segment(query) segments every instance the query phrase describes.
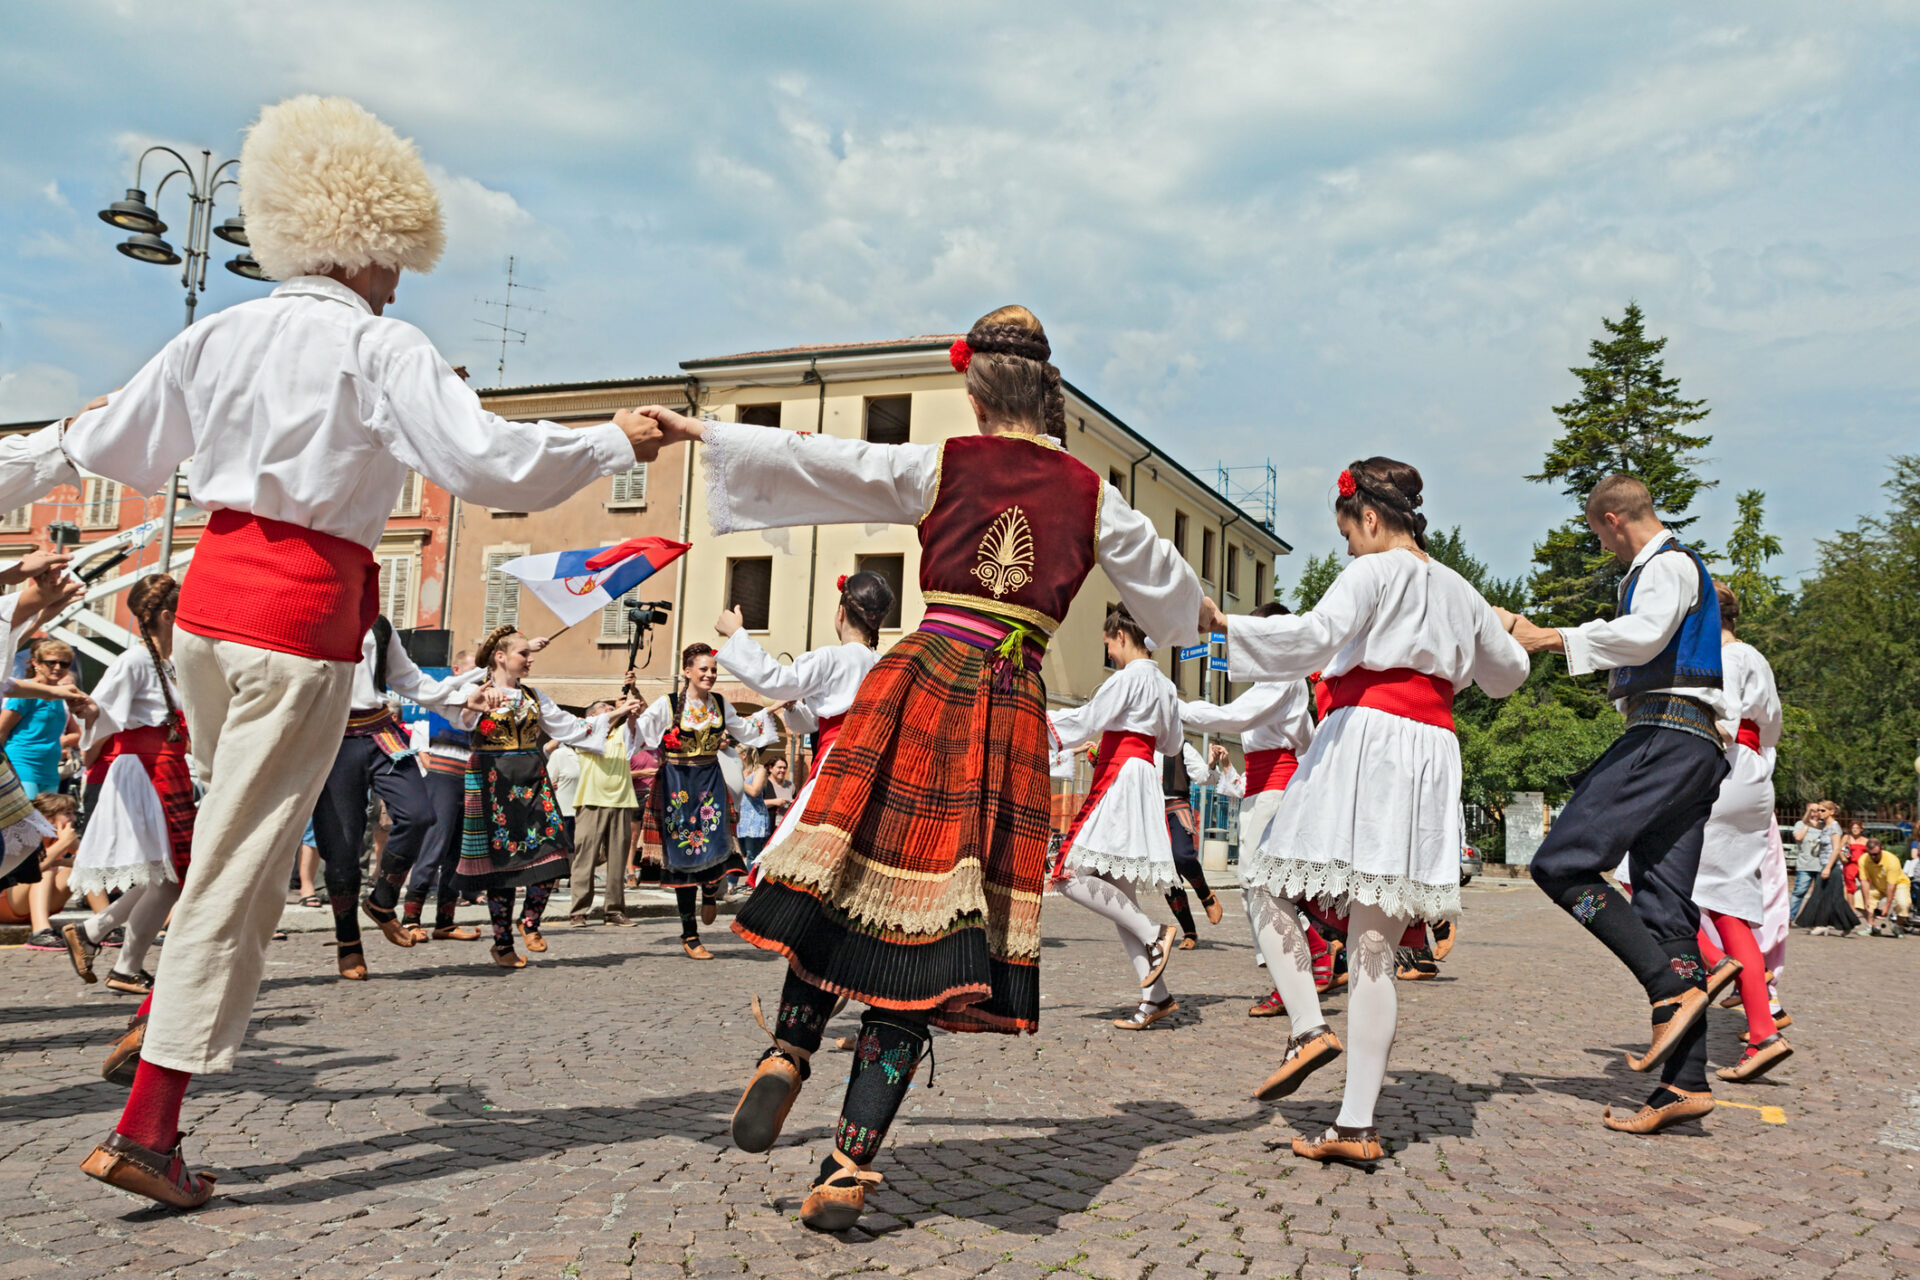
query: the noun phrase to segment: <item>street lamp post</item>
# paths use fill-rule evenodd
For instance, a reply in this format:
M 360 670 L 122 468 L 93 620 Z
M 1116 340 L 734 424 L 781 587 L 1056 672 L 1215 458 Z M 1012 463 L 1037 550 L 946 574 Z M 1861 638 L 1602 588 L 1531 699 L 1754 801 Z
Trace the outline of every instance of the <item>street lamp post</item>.
M 126 190 L 125 197 L 100 210 L 98 216 L 110 225 L 133 233 L 116 248 L 123 254 L 138 261 L 167 266 L 184 264 L 181 282 L 186 292 L 185 327 L 193 324 L 200 295 L 204 291 L 212 236 L 242 248 L 242 252 L 225 264 L 229 271 L 249 279 L 266 279 L 246 247 L 248 242 L 242 217 L 236 216 L 214 225 L 214 198 L 221 189 L 239 184 L 227 171 L 237 169 L 238 159 L 230 159 L 212 168 L 210 150 L 201 149 L 197 171 L 188 159 L 168 146 L 156 145 L 145 150 L 136 162 L 135 185 Z M 167 184 L 176 177 L 185 177 L 190 204 L 184 258 L 161 236 L 169 229 L 160 219 L 141 185 L 144 162 L 156 153 L 165 153 L 175 164 L 161 177 L 152 197 L 156 205 Z M 164 572 L 172 563 L 180 473 L 177 467 L 169 480 L 164 509 L 161 565 Z

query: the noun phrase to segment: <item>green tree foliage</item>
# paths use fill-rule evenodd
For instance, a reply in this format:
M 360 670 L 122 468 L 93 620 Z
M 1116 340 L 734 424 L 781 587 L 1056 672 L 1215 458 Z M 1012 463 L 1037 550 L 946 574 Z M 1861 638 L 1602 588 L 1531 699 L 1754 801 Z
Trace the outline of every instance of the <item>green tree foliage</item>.
M 1764 491 L 1748 490 L 1736 495 L 1738 514 L 1724 557 L 1729 566 L 1724 579 L 1739 599 L 1746 625 L 1752 625 L 1772 616 L 1786 594 L 1781 579 L 1765 572 L 1766 563 L 1783 553 L 1780 540 L 1764 530 Z
M 1310 556 L 1293 591 L 1295 610 L 1302 612 L 1312 609 L 1338 576 L 1342 568 L 1336 552 L 1330 551 L 1321 556 Z
M 1819 569 L 1764 627 L 1748 633 L 1773 664 L 1783 700 L 1793 708 L 1782 743 L 1775 786 L 1790 803 L 1823 796 L 1853 809 L 1913 802 L 1915 742 L 1920 735 L 1920 454 L 1894 458 L 1886 511 L 1819 543 Z
M 1485 563 L 1472 555 L 1466 548 L 1460 528 L 1456 525 L 1451 530 L 1428 533 L 1428 552 L 1433 559 L 1451 568 L 1462 576 L 1493 605 L 1518 612 L 1525 607 L 1525 583 L 1519 579 L 1501 579 L 1493 576 Z
M 1666 376 L 1661 355 L 1668 339 L 1647 337 L 1642 310 L 1631 300 L 1619 321 L 1601 318 L 1609 337 L 1592 341 L 1589 366 L 1570 369 L 1581 382 L 1579 397 L 1553 409 L 1563 429 L 1547 453 L 1540 473 L 1526 477 L 1535 482 L 1556 484 L 1575 505 L 1573 519 L 1551 531 L 1534 550 L 1535 570 L 1529 582 L 1534 620 L 1546 625 L 1574 625 L 1611 614 L 1620 567 L 1601 547 L 1584 522 L 1584 500 L 1601 478 L 1618 471 L 1633 475 L 1648 484 L 1657 511 L 1671 528 L 1684 529 L 1690 521 L 1686 514 L 1699 490 L 1711 485 L 1694 470 L 1712 437 L 1688 430 L 1709 414 L 1704 400 L 1683 399 L 1678 378 Z

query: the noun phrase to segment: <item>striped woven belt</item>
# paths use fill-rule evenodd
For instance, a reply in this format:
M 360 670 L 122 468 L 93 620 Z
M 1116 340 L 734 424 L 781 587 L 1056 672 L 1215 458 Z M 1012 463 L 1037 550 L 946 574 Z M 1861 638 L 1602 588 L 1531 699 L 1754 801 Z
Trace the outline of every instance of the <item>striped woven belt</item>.
M 1694 699 L 1668 693 L 1654 693 L 1634 697 L 1628 700 L 1624 708 L 1627 729 L 1649 726 L 1689 733 L 1720 746 L 1722 741 L 1713 713 L 1705 704 Z
M 1011 660 L 1017 649 L 1028 668 L 1037 669 L 1046 651 L 1048 636 L 1040 630 L 993 614 L 947 605 L 934 605 L 927 608 L 919 629 L 961 641 L 978 648 L 991 650 Z

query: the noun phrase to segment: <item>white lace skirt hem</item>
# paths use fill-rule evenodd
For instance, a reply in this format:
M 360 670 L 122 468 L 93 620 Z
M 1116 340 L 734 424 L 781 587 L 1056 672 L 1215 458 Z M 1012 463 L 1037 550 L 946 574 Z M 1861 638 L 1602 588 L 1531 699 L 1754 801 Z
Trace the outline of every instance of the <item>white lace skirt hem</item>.
M 1173 884 L 1177 879 L 1158 768 L 1141 759 L 1130 759 L 1123 763 L 1096 805 L 1081 820 L 1066 855 L 1068 868 L 1098 873 L 1145 888 Z
M 129 890 L 138 887 L 176 882 L 176 877 L 170 859 L 106 867 L 89 867 L 75 866 L 69 880 L 69 891 L 79 895 Z
M 1170 857 L 1163 863 L 1150 857 L 1123 857 L 1085 851 L 1077 846 L 1070 852 L 1067 862 L 1069 869 L 1077 872 L 1096 873 L 1113 880 L 1130 882 L 1139 890 L 1159 890 L 1173 885 L 1178 878 L 1175 866 Z
M 1401 875 L 1362 873 L 1343 863 L 1274 858 L 1261 853 L 1240 868 L 1240 885 L 1262 889 L 1276 898 L 1288 900 L 1313 900 L 1331 911 L 1346 914 L 1353 903 L 1376 906 L 1395 919 L 1435 921 L 1456 919 L 1460 913 L 1459 880 L 1437 884 L 1420 882 Z

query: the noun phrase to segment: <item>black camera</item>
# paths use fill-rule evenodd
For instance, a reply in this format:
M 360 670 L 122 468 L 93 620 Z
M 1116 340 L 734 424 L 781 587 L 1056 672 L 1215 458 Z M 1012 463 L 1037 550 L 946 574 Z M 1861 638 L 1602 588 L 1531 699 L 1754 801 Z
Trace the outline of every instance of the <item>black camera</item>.
M 665 625 L 670 621 L 669 613 L 673 606 L 670 601 L 642 601 L 628 607 L 626 616 L 631 624 L 642 629 Z
M 81 533 L 77 524 L 69 521 L 51 522 L 46 529 L 49 540 L 55 548 L 62 549 L 78 546 L 81 540 Z

